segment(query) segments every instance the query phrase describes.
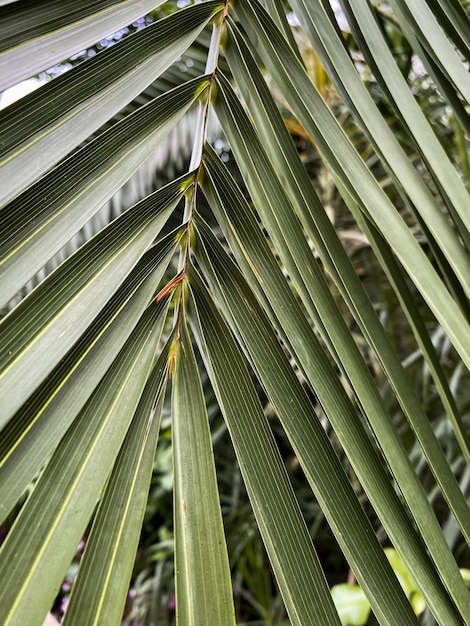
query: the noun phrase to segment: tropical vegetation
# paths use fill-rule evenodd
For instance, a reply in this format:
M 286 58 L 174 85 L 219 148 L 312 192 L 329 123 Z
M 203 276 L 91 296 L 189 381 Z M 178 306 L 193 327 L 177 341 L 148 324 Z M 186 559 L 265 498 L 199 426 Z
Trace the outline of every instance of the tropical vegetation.
M 0 551 L 0 621 L 6 626 L 41 626 L 68 584 L 66 613 L 56 612 L 65 626 L 167 623 L 222 626 L 256 619 L 262 624 L 337 625 L 356 619 L 340 603 L 353 591 L 364 611 L 355 623 L 460 625 L 470 623 L 470 596 L 467 586 L 470 532 L 469 486 L 470 246 L 469 160 L 470 28 L 467 3 L 456 0 L 390 0 L 376 4 L 361 0 L 343 0 L 337 13 L 328 0 L 171 2 L 120 0 L 34 2 L 2 0 L 0 6 L 0 91 L 48 71 L 48 81 L 0 112 L 0 521 L 4 538 Z M 332 588 L 332 568 L 327 552 L 334 554 L 350 586 Z

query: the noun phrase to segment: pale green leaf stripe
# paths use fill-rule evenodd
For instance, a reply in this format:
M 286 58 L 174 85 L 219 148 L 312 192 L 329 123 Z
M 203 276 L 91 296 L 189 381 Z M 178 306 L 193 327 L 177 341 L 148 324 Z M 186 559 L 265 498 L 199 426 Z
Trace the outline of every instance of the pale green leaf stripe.
M 189 278 L 198 324 L 196 331 L 208 373 L 231 437 L 253 510 L 292 624 L 296 626 L 316 624 L 337 625 L 339 620 L 324 580 L 324 576 L 273 436 L 248 373 L 245 360 L 234 342 L 229 329 L 223 321 L 196 273 L 192 271 Z
M 131 23 L 160 4 L 164 0 L 140 0 L 137 4 L 134 0 L 116 1 L 106 0 L 79 2 L 72 0 L 55 0 L 46 4 L 36 3 L 32 6 L 27 3 L 16 3 L 0 11 L 0 92 L 64 60 Z
M 450 262 L 461 266 L 461 273 L 469 264 L 468 258 L 442 211 L 435 202 L 430 192 L 403 150 L 373 101 L 329 17 L 329 13 L 322 0 L 307 3 L 303 0 L 293 0 L 293 7 L 311 37 L 323 50 L 323 60 L 332 71 L 332 76 L 339 93 L 349 102 L 358 115 L 365 133 L 369 136 L 378 153 L 385 159 L 389 170 L 393 173 L 397 186 L 404 189 L 441 246 Z M 369 5 L 362 0 L 350 0 L 350 4 L 370 55 L 381 79 L 386 85 L 387 90 L 419 148 L 422 156 L 447 197 L 450 212 L 457 213 L 464 224 L 463 235 L 468 245 L 470 241 L 468 231 L 470 224 L 468 205 L 470 199 L 464 185 L 421 110 L 400 71 L 385 40 Z
M 465 536 L 470 540 L 470 510 L 429 422 L 393 348 L 335 233 L 334 228 L 315 195 L 314 190 L 264 81 L 248 49 L 238 37 L 235 29 L 229 28 L 225 52 L 235 78 L 249 105 L 259 136 L 262 136 L 273 167 L 269 167 L 266 156 L 259 153 L 243 166 L 244 176 L 249 172 L 249 188 L 253 189 L 257 169 L 264 167 L 259 177 L 270 180 L 270 198 L 264 198 L 256 205 L 261 207 L 262 220 L 270 233 L 288 271 L 293 267 L 286 256 L 292 256 L 298 268 L 303 268 L 300 290 L 306 285 L 315 308 L 312 317 L 318 311 L 333 345 L 358 396 L 361 401 L 367 415 L 376 415 L 380 423 L 390 423 L 384 405 L 377 396 L 377 390 L 347 329 L 305 241 L 302 233 L 289 211 L 287 199 L 282 200 L 285 189 L 304 226 L 318 248 L 321 257 L 332 270 L 332 275 L 368 341 L 375 351 L 396 394 L 402 408 L 418 438 L 440 486 L 457 518 Z M 398 459 L 404 455 L 396 434 L 395 448 L 386 454 L 401 466 Z M 252 152 L 256 138 L 252 135 L 244 140 Z M 239 118 L 237 125 L 237 135 L 246 133 Z M 237 223 L 239 209 L 232 212 L 229 219 Z M 246 237 L 245 251 L 253 240 L 252 234 Z M 265 278 L 263 282 L 265 291 L 270 289 L 271 283 Z M 229 138 L 236 144 L 235 133 L 230 133 L 225 123 Z M 258 230 L 252 215 L 252 233 Z M 279 178 L 282 188 L 273 181 L 276 174 Z M 231 97 L 230 102 L 233 116 L 235 101 Z M 217 168 L 218 160 L 211 158 L 210 162 Z M 388 441 L 394 439 L 389 428 Z M 224 87 L 225 97 L 229 100 L 230 95 Z M 252 193 L 253 197 L 263 197 L 259 193 Z M 268 301 L 275 297 L 271 290 Z M 405 478 L 402 482 L 408 484 L 411 479 Z
M 6 517 L 69 427 L 121 349 L 146 307 L 163 275 L 174 249 L 173 244 L 162 249 L 158 247 L 149 251 L 142 259 L 94 322 L 53 371 L 2 430 L 0 438 L 0 523 Z
M 396 253 L 408 273 L 448 335 L 466 365 L 470 368 L 470 334 L 461 330 L 467 328 L 466 321 L 423 252 L 392 204 L 369 172 L 331 113 L 314 88 L 303 68 L 299 65 L 285 41 L 273 26 L 258 3 L 252 2 L 256 7 L 256 15 L 244 0 L 238 0 L 237 10 L 250 37 L 293 109 L 316 142 L 336 176 L 344 182 L 344 189 L 363 207 L 369 212 L 373 220 Z M 469 279 L 470 271 L 466 276 L 458 275 L 464 285 Z
M 0 134 L 2 141 L 0 148 L 0 207 L 35 180 L 88 137 L 140 93 L 178 58 L 198 35 L 220 5 L 214 1 L 201 4 L 190 6 L 137 32 L 82 63 L 25 97 L 19 102 L 0 112 Z
M 466 101 L 470 103 L 470 77 L 466 66 L 441 27 L 426 1 L 422 0 L 394 0 L 413 27 L 417 37 L 432 57 L 434 61 L 449 78 Z
M 165 317 L 160 315 L 160 311 L 152 304 L 146 312 L 114 363 L 59 445 L 10 531 L 0 551 L 0 602 L 3 626 L 40 626 L 54 599 L 118 454 L 152 366 Z
M 241 267 L 245 266 L 242 254 L 250 253 L 251 262 L 272 303 L 284 330 L 299 355 L 304 374 L 311 380 L 321 403 L 336 430 L 342 444 L 392 541 L 400 552 L 430 605 L 438 614 L 442 609 L 436 599 L 444 606 L 449 602 L 442 593 L 441 584 L 428 559 L 416 554 L 416 538 L 405 513 L 380 465 L 355 412 L 344 397 L 344 391 L 329 363 L 322 352 L 287 284 L 274 264 L 271 253 L 267 251 L 259 228 L 248 227 L 253 221 L 241 194 L 231 185 L 227 186 L 228 179 L 220 176 L 220 168 L 217 176 L 211 176 L 206 167 L 206 175 L 203 179 L 204 190 L 230 242 L 237 236 L 242 256 L 237 246 L 233 248 Z M 310 457 L 307 450 L 302 451 L 304 436 L 298 435 L 292 443 L 308 477 L 314 471 L 309 468 Z M 259 326 L 258 318 L 246 317 L 235 322 L 242 337 L 249 337 L 248 329 L 250 325 Z M 273 360 L 273 356 L 260 356 L 256 365 L 260 372 Z M 271 350 L 280 350 L 274 339 L 270 337 Z M 229 311 L 234 311 L 235 302 L 231 299 L 227 306 Z M 238 276 L 237 288 L 239 292 L 245 291 Z M 290 385 L 295 385 L 296 377 L 285 373 L 291 377 Z M 224 219 L 224 214 L 231 205 L 230 216 Z M 316 363 L 322 364 L 322 369 L 312 369 Z M 205 238 L 211 237 L 207 230 L 203 228 Z M 275 380 L 280 381 L 280 375 L 276 372 Z M 288 396 L 284 393 L 277 402 Z M 273 405 L 277 407 L 276 400 L 272 398 Z M 231 266 L 225 262 L 226 271 Z M 228 229 L 234 229 L 232 236 Z M 266 388 L 269 382 L 264 381 Z
M 207 80 L 198 78 L 183 85 L 155 99 L 127 116 L 56 167 L 0 211 L 0 281 L 2 285 L 0 305 L 8 302 L 35 273 L 81 228 L 145 161 L 181 118 L 207 85 Z
M 176 621 L 182 626 L 205 626 L 212 624 L 219 626 L 235 626 L 235 616 L 229 563 L 224 533 L 209 424 L 200 377 L 184 313 L 180 311 L 179 327 L 176 331 L 175 343 L 170 350 L 170 365 L 172 372 L 172 438 L 174 481 L 175 567 L 176 606 Z
M 135 205 L 83 246 L 24 299 L 0 324 L 0 344 L 3 348 L 0 358 L 0 396 L 2 400 L 0 425 L 3 426 L 65 354 L 99 313 L 156 236 L 183 194 L 185 186 L 189 183 L 188 176 L 171 183 Z
M 62 624 L 66 626 L 103 626 L 120 626 L 139 540 L 149 489 L 165 394 L 165 385 L 167 369 L 167 350 L 164 349 L 150 375 L 122 447 L 113 469 L 94 521 Z

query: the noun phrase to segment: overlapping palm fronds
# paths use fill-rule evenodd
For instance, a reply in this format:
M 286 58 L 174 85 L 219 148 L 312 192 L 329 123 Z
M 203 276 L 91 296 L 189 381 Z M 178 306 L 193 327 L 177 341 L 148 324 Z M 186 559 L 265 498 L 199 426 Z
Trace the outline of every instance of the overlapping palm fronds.
M 341 624 L 318 555 L 264 405 L 266 399 L 326 520 L 380 624 L 416 624 L 419 620 L 383 551 L 385 537 L 401 556 L 435 621 L 445 626 L 470 622 L 470 596 L 452 549 L 458 536 L 465 547 L 470 539 L 469 509 L 464 492 L 470 454 L 466 424 L 468 400 L 458 384 L 467 381 L 470 362 L 469 303 L 470 218 L 466 176 L 468 125 L 470 24 L 460 4 L 392 0 L 388 16 L 435 86 L 451 115 L 459 158 L 440 140 L 415 95 L 404 56 L 394 55 L 383 16 L 363 0 L 342 2 L 360 64 L 356 63 L 327 0 L 293 0 L 291 8 L 335 89 L 335 103 L 323 98 L 304 64 L 281 2 L 211 0 L 182 8 L 91 57 L 0 112 L 0 304 L 5 307 L 87 223 L 97 231 L 14 305 L 0 323 L 0 508 L 2 520 L 15 518 L 0 551 L 0 613 L 3 624 L 42 624 L 86 528 L 93 522 L 63 624 L 120 624 L 145 510 L 165 396 L 170 398 L 174 486 L 176 621 L 180 624 L 235 624 L 236 616 L 208 413 L 201 377 L 202 362 L 225 423 L 287 616 L 291 624 Z M 155 1 L 48 2 L 11 2 L 0 8 L 0 63 L 3 88 L 71 56 L 155 7 Z M 452 449 L 451 455 L 402 362 L 404 349 L 384 324 L 331 217 L 332 196 L 339 199 L 362 238 L 417 347 Z M 153 191 L 145 184 L 138 194 L 145 196 L 107 223 L 112 199 L 145 163 L 153 174 L 158 148 L 184 119 L 194 126 L 190 153 L 181 155 L 186 166 Z M 196 63 L 185 81 L 176 65 L 194 42 L 206 42 L 203 67 Z M 210 116 L 214 114 L 231 151 L 228 164 L 207 141 Z M 303 161 L 286 125 L 286 109 L 299 137 L 315 146 L 315 166 Z M 441 331 L 453 350 L 454 377 L 451 381 L 433 341 Z M 366 73 L 376 78 L 376 94 L 367 88 Z

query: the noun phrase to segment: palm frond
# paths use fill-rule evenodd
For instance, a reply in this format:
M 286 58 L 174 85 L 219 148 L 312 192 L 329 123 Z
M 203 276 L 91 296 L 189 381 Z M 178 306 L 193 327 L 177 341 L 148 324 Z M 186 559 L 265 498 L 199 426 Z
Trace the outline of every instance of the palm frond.
M 470 622 L 470 595 L 461 572 L 470 536 L 468 496 L 468 368 L 470 364 L 470 248 L 468 131 L 470 23 L 461 4 L 391 0 L 390 7 L 372 7 L 362 0 L 341 2 L 350 33 L 343 33 L 327 0 L 293 0 L 290 15 L 281 3 L 207 1 L 179 8 L 170 4 L 169 13 L 82 61 L 0 112 L 0 303 L 6 315 L 0 320 L 0 514 L 9 531 L 0 549 L 0 614 L 5 625 L 41 625 L 52 606 L 81 537 L 89 532 L 63 624 L 117 624 L 134 614 L 125 607 L 129 586 L 139 584 L 133 569 L 159 437 L 170 438 L 173 463 L 174 569 L 170 562 L 172 541 L 155 542 L 163 549 L 142 626 L 161 613 L 163 578 L 174 571 L 176 624 L 230 624 L 247 620 L 234 595 L 251 558 L 268 559 L 276 589 L 265 572 L 260 589 L 239 591 L 264 620 L 301 625 L 342 623 L 325 575 L 320 546 L 309 530 L 326 523 L 380 624 L 419 624 L 416 607 L 402 587 L 383 546 L 395 547 L 422 597 L 426 619 L 447 626 Z M 81 3 L 0 2 L 1 90 L 88 48 L 162 3 L 107 0 Z M 235 458 L 253 514 L 245 529 L 256 522 L 267 557 L 251 535 L 235 549 L 229 535 L 234 508 L 220 492 L 228 487 Z M 422 102 L 424 71 L 438 101 L 434 120 Z M 391 307 L 396 311 L 402 339 L 385 322 Z M 223 463 L 217 445 L 231 441 L 230 463 Z M 253 552 L 239 568 L 236 561 L 244 548 Z M 299 477 L 286 464 L 285 454 L 294 458 Z M 347 233 L 362 243 L 350 247 Z

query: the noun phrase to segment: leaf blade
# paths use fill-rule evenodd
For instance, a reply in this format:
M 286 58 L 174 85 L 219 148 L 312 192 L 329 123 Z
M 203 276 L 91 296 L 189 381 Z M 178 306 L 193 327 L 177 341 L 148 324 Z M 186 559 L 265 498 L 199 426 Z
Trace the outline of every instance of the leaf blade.
M 45 13 L 42 3 L 34 3 L 27 12 L 22 4 L 2 9 L 0 20 L 2 27 L 0 34 L 0 91 L 60 62 L 132 22 L 163 1 L 144 0 L 136 4 L 128 0 L 119 2 L 106 0 L 77 4 L 71 0 L 48 3 Z
M 0 135 L 3 139 L 0 149 L 0 207 L 10 200 L 69 153 L 137 96 L 162 74 L 186 49 L 198 35 L 219 7 L 215 1 L 198 5 L 194 5 L 158 21 L 126 38 L 63 74 L 0 113 Z
M 0 388 L 3 401 L 3 412 L 0 418 L 0 424 L 5 424 L 46 375 L 66 353 L 94 318 L 148 247 L 166 221 L 182 195 L 188 178 L 183 177 L 158 191 L 123 214 L 70 257 L 0 323 L 0 338 L 7 348 L 2 355 L 0 366 Z
M 322 624 L 335 625 L 339 621 L 297 502 L 271 431 L 263 413 L 245 365 L 227 327 L 222 321 L 197 275 L 192 271 L 189 280 L 197 321 L 197 335 L 216 396 L 228 426 L 256 519 L 275 573 L 291 622 L 296 625 L 312 623 L 312 619 L 320 619 Z
M 117 458 L 96 515 L 62 623 L 66 626 L 80 625 L 85 622 L 91 626 L 105 623 L 120 625 L 138 544 L 149 489 L 165 394 L 165 383 L 167 371 L 167 351 L 165 347 L 151 372 L 125 440 Z
M 0 593 L 0 601 L 5 625 L 12 626 L 26 623 L 40 626 L 55 597 L 64 575 L 97 502 L 126 433 L 152 365 L 156 344 L 161 334 L 164 318 L 155 307 L 150 306 L 110 369 L 61 442 L 40 478 L 32 494 L 21 511 L 0 550 L 0 571 L 5 582 Z M 32 527 L 36 528 L 34 534 L 27 531 Z
M 4 519 L 47 459 L 120 351 L 150 301 L 161 278 L 176 244 L 172 242 L 170 246 L 165 245 L 147 253 L 125 281 L 93 324 L 74 346 L 39 388 L 21 408 L 2 431 L 0 462 L 0 520 Z
M 277 340 L 260 307 L 249 294 L 248 286 L 219 251 L 214 239 L 199 219 L 198 226 L 215 275 L 207 274 L 233 318 L 233 322 L 249 353 L 255 368 L 276 410 L 309 481 L 343 550 L 369 598 L 377 616 L 381 615 L 385 623 L 396 615 L 398 605 L 394 600 L 386 610 L 383 600 L 383 592 L 375 587 L 387 578 L 387 572 L 376 572 L 368 579 L 375 567 L 386 567 L 382 557 L 382 550 L 373 545 L 363 548 L 372 540 L 358 510 L 355 514 L 354 528 L 350 528 L 350 519 L 358 505 L 339 478 L 343 472 L 336 465 L 338 459 L 329 457 L 330 444 L 321 426 L 311 417 L 312 411 L 299 388 L 300 384 L 285 359 Z M 459 618 L 421 544 L 402 505 L 397 498 L 386 474 L 371 448 L 370 441 L 355 413 L 343 398 L 341 386 L 336 384 L 336 377 L 323 360 L 310 335 L 298 336 L 312 365 L 302 362 L 307 371 L 316 364 L 314 391 L 333 425 L 344 449 L 393 543 L 400 549 L 411 570 L 417 572 L 420 584 L 427 578 L 422 590 L 433 609 L 449 623 L 459 624 Z M 283 325 L 285 329 L 291 323 L 297 334 L 304 327 L 295 313 L 295 304 L 288 304 L 287 296 L 283 294 L 283 306 L 287 320 Z M 207 263 L 202 252 L 197 258 L 207 273 Z M 360 538 L 344 540 L 352 532 L 360 532 Z M 273 286 L 282 294 L 281 282 L 273 281 Z M 400 624 L 406 617 L 395 617 Z M 292 420 L 292 415 L 305 417 Z M 373 554 L 372 562 L 364 561 Z M 316 451 L 312 464 L 312 449 Z M 298 387 L 295 395 L 290 389 Z M 281 384 L 285 379 L 286 391 Z M 410 608 L 402 606 L 404 613 Z M 334 477 L 335 485 L 330 484 Z
M 255 1 L 256 12 L 242 0 L 237 5 L 237 12 L 242 18 L 246 28 L 277 83 L 289 96 L 290 104 L 310 135 L 314 138 L 328 165 L 341 183 L 342 195 L 351 195 L 360 208 L 366 211 L 396 253 L 403 266 L 443 327 L 465 363 L 470 368 L 470 339 L 468 333 L 461 332 L 467 325 L 464 317 L 425 255 L 392 204 L 379 187 L 323 101 L 313 87 L 308 77 L 283 39 L 271 25 L 262 8 Z M 468 259 L 463 259 L 458 276 L 466 290 L 470 294 Z
M 0 304 L 6 304 L 22 287 L 98 210 L 109 199 L 149 156 L 162 139 L 166 136 L 194 102 L 207 83 L 204 78 L 191 81 L 157 98 L 132 113 L 54 168 L 44 177 L 7 205 L 0 212 L 0 279 L 3 285 Z
M 229 566 L 222 521 L 209 425 L 200 378 L 185 320 L 183 316 L 176 343 L 172 379 L 172 439 L 174 470 L 174 494 L 176 611 L 177 623 L 186 625 L 203 626 L 207 624 L 235 625 L 235 618 Z

